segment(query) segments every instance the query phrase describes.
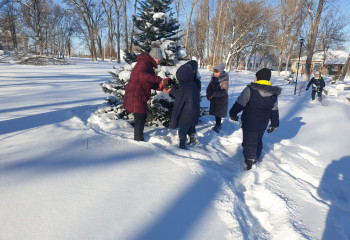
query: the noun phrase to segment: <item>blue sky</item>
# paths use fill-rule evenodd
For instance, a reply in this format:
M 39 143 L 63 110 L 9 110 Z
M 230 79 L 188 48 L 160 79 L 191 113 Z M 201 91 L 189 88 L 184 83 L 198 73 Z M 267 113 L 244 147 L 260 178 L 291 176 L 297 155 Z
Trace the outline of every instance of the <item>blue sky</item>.
M 327 2 L 331 3 L 331 7 L 338 9 L 339 14 L 341 14 L 345 16 L 344 22 L 346 21 L 350 22 L 350 0 L 324 0 Z M 345 31 L 346 34 L 348 39 L 350 39 L 350 28 L 350 24 L 346 26 Z M 350 40 L 345 44 L 345 46 L 347 51 L 350 52 Z M 185 19 L 182 20 L 183 24 L 185 24 Z M 61 2 L 57 0 L 55 0 L 53 1 L 59 2 Z M 175 9 L 173 9 L 173 12 L 175 12 Z M 79 49 L 81 48 L 80 46 Z M 78 47 L 77 45 L 76 47 Z
M 350 0 L 334 0 L 335 4 L 338 6 L 340 6 L 339 10 L 342 15 L 343 13 L 345 17 L 344 22 L 346 21 L 350 22 Z M 350 24 L 346 26 L 345 31 L 345 32 L 348 37 L 349 40 L 350 38 Z M 347 51 L 350 52 L 350 42 L 348 39 L 348 42 L 344 45 L 347 47 Z

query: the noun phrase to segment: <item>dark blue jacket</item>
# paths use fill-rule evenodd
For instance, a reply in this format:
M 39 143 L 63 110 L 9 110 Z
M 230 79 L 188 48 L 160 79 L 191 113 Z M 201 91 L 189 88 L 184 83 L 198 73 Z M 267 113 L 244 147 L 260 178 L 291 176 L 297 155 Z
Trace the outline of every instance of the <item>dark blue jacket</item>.
M 307 89 L 308 88 L 312 85 L 312 88 L 313 90 L 322 92 L 323 88 L 325 87 L 325 83 L 323 78 L 321 77 L 318 79 L 317 79 L 313 77 L 309 82 L 307 85 Z
M 198 87 L 194 79 L 194 74 L 193 69 L 190 64 L 185 64 L 178 69 L 176 73 L 176 77 L 180 85 L 178 89 L 173 89 L 170 91 L 170 95 L 175 98 L 170 124 L 170 128 L 176 128 L 180 126 L 195 126 L 198 122 L 200 114 L 200 100 Z
M 213 76 L 207 88 L 206 93 L 208 100 L 211 96 L 212 97 L 210 100 L 210 105 L 209 114 L 218 117 L 223 117 L 223 118 L 227 116 L 228 102 L 228 87 L 229 75 L 225 72 L 223 72 L 218 78 Z
M 243 110 L 242 117 L 242 128 L 249 131 L 262 132 L 266 129 L 270 120 L 272 127 L 279 127 L 278 97 L 280 95 L 282 88 L 275 86 L 264 85 L 255 83 L 250 83 L 242 92 L 233 106 L 230 111 L 230 116 L 234 116 Z

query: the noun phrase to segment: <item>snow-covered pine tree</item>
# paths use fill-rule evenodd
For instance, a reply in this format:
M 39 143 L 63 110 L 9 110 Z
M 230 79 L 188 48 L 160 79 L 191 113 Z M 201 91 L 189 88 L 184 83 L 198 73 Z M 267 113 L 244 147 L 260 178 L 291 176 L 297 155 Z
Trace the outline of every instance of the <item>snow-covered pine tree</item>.
M 156 69 L 156 74 L 162 78 L 169 77 L 176 85 L 175 75 L 177 68 L 186 62 L 185 58 L 187 55 L 186 51 L 179 44 L 177 35 L 179 30 L 179 26 L 174 18 L 170 8 L 171 0 L 145 0 L 140 2 L 139 12 L 137 16 L 133 16 L 137 30 L 135 34 L 134 45 L 140 49 L 139 54 L 145 52 L 149 52 L 153 43 L 158 43 L 162 51 L 165 61 Z M 100 113 L 106 112 L 115 114 L 114 119 L 132 119 L 133 115 L 126 112 L 123 108 L 123 99 L 127 83 L 130 78 L 131 71 L 137 60 L 131 61 L 138 53 L 126 53 L 125 61 L 129 63 L 119 69 L 115 69 L 111 72 L 113 80 L 101 84 L 103 91 L 114 95 L 114 97 L 108 97 L 107 100 L 108 107 L 104 107 Z M 152 96 L 152 102 L 148 113 L 147 124 L 151 126 L 168 126 L 170 122 L 171 111 L 173 104 L 173 99 L 162 92 L 153 91 Z
M 139 46 L 144 52 L 149 52 L 151 48 L 151 44 L 156 41 L 157 42 L 161 42 L 162 39 L 165 39 L 177 42 L 178 40 L 177 34 L 179 29 L 179 24 L 177 24 L 177 20 L 173 17 L 170 7 L 172 0 L 146 0 L 140 2 L 139 14 L 136 16 L 134 16 L 135 26 L 139 31 L 135 33 L 135 37 L 134 41 L 135 46 Z
M 179 25 L 177 22 L 176 18 L 173 17 L 174 13 L 171 10 L 170 5 L 174 0 L 145 0 L 140 2 L 139 13 L 135 16 L 133 16 L 133 20 L 135 24 L 137 31 L 135 32 L 134 39 L 132 39 L 134 46 L 139 48 L 141 52 L 149 52 L 151 48 L 151 44 L 154 42 L 162 42 L 166 39 L 177 43 L 181 36 L 179 36 Z M 136 61 L 137 55 L 133 52 L 125 51 L 125 55 L 124 60 L 129 64 Z M 164 65 L 174 65 L 174 63 L 169 63 L 165 61 Z M 164 56 L 166 58 L 168 57 Z

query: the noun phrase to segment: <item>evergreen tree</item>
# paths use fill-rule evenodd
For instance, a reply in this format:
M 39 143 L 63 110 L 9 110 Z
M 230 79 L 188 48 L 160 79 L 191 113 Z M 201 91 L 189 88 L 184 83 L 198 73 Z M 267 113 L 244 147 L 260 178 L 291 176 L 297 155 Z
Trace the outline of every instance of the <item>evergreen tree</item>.
M 135 24 L 137 31 L 135 32 L 134 39 L 132 39 L 134 46 L 139 47 L 141 52 L 149 52 L 151 48 L 151 44 L 154 42 L 163 42 L 165 39 L 169 41 L 178 42 L 181 36 L 177 37 L 179 30 L 179 26 L 173 12 L 171 12 L 170 5 L 172 2 L 172 0 L 145 0 L 140 2 L 140 7 L 138 7 L 139 13 L 135 16 L 133 16 L 133 20 Z M 129 64 L 136 61 L 136 54 L 125 49 L 125 55 L 124 60 Z M 166 61 L 161 64 L 169 65 L 173 65 L 175 63 Z M 171 49 L 171 51 L 176 52 L 180 46 L 175 49 Z M 167 53 L 166 52 L 164 58 L 168 59 Z
M 145 52 L 149 52 L 151 48 L 151 44 L 154 42 L 162 42 L 163 38 L 171 41 L 178 42 L 179 38 L 176 36 L 179 30 L 179 24 L 178 26 L 177 21 L 173 16 L 173 12 L 171 12 L 170 5 L 172 2 L 172 0 L 146 0 L 140 2 L 140 6 L 138 15 L 133 17 L 133 19 L 135 22 L 135 26 L 138 30 L 135 34 L 135 39 L 133 39 L 133 43 L 141 48 Z
M 175 74 L 178 67 L 186 61 L 179 62 L 187 56 L 186 52 L 179 44 L 177 35 L 179 27 L 169 7 L 173 0 L 145 0 L 140 2 L 139 12 L 137 16 L 133 16 L 137 30 L 133 38 L 134 45 L 140 48 L 142 53 L 149 52 L 153 43 L 159 43 L 163 55 L 166 60 L 156 70 L 156 74 L 162 78 L 170 78 L 174 88 L 177 84 L 175 78 Z M 108 107 L 103 108 L 104 110 L 98 112 L 113 112 L 116 114 L 115 119 L 132 119 L 133 115 L 126 112 L 123 108 L 123 99 L 127 83 L 130 78 L 131 71 L 135 64 L 137 54 L 133 52 L 126 52 L 124 60 L 129 63 L 119 69 L 115 69 L 111 72 L 113 80 L 101 84 L 103 91 L 114 95 L 114 97 L 108 97 L 107 100 Z M 147 123 L 151 126 L 160 126 L 158 125 L 168 126 L 170 122 L 170 118 L 173 105 L 173 99 L 162 92 L 153 91 L 152 96 L 152 102 L 148 114 Z

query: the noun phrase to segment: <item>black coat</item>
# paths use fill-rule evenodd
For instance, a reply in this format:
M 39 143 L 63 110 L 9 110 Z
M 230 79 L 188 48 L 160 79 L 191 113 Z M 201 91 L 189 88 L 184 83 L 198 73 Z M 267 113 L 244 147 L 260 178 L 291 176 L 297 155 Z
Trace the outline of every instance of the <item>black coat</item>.
M 229 78 L 228 74 L 225 72 L 218 78 L 214 77 L 213 76 L 207 88 L 206 93 L 208 100 L 211 96 L 210 103 L 210 105 L 209 114 L 218 117 L 226 117 L 227 115 L 228 103 L 228 84 Z
M 197 61 L 193 60 L 190 60 L 190 61 L 185 64 L 187 64 L 191 65 L 192 68 L 194 73 L 194 80 L 195 82 L 198 87 L 199 91 L 201 91 L 201 77 L 198 71 L 198 65 Z
M 309 82 L 307 86 L 308 89 L 312 84 L 312 88 L 313 90 L 322 92 L 323 88 L 325 87 L 325 83 L 323 78 L 321 76 L 319 79 L 315 79 L 314 76 Z
M 249 131 L 262 132 L 267 128 L 269 121 L 271 121 L 271 126 L 276 127 L 280 126 L 279 125 L 278 96 L 281 92 L 282 88 L 275 86 L 263 85 L 255 83 L 251 83 L 244 89 L 233 106 L 230 111 L 230 116 L 234 116 L 243 110 L 242 117 L 242 128 Z
M 170 124 L 170 128 L 176 128 L 180 126 L 195 126 L 198 122 L 200 114 L 200 100 L 198 87 L 194 79 L 195 79 L 193 70 L 190 64 L 185 64 L 178 69 L 176 73 L 176 77 L 180 84 L 180 87 L 177 89 L 173 89 L 170 91 L 170 95 L 175 98 Z

